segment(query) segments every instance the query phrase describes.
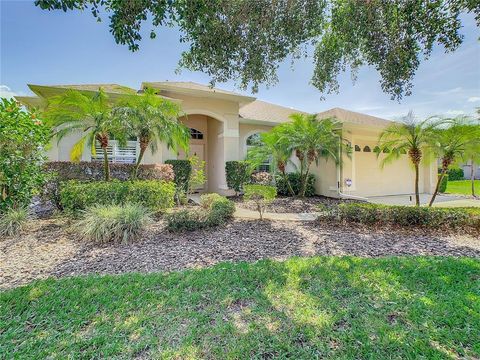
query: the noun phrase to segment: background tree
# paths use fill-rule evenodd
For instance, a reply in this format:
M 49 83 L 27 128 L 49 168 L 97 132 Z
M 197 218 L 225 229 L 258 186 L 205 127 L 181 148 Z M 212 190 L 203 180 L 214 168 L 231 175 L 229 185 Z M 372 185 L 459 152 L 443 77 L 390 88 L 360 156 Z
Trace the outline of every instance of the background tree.
M 473 0 L 406 1 L 310 0 L 273 1 L 265 0 L 174 1 L 162 0 L 127 1 L 108 0 L 36 0 L 35 4 L 44 10 L 90 10 L 95 18 L 100 19 L 100 13 L 107 13 L 110 18 L 110 30 L 116 42 L 127 45 L 133 51 L 138 51 L 143 24 L 149 20 L 153 26 L 176 26 L 180 32 L 180 41 L 189 44 L 189 49 L 182 53 L 180 66 L 195 71 L 202 71 L 211 77 L 212 83 L 235 79 L 244 90 L 251 85 L 253 92 L 257 91 L 259 84 L 271 84 L 277 81 L 276 73 L 280 63 L 290 56 L 294 59 L 304 56 L 310 56 L 313 48 L 314 72 L 311 83 L 323 93 L 337 92 L 339 85 L 337 79 L 340 72 L 351 69 L 354 75 L 361 66 L 371 66 L 379 71 L 382 90 L 398 100 L 411 93 L 413 77 L 422 60 L 428 58 L 434 45 L 441 45 L 448 52 L 456 50 L 463 40 L 459 31 L 462 26 L 461 14 L 474 13 L 480 25 L 480 2 Z M 149 37 L 154 38 L 156 33 L 152 30 Z
M 85 93 L 75 90 L 68 90 L 64 93 L 60 95 L 54 96 L 48 99 L 48 105 L 45 111 L 44 116 L 55 129 L 55 134 L 58 142 L 65 136 L 74 132 L 82 131 L 82 136 L 74 145 L 71 150 L 70 157 L 72 161 L 76 162 L 80 161 L 85 146 L 89 146 L 92 150 L 92 154 L 95 154 L 95 140 L 99 143 L 103 151 L 105 180 L 109 182 L 110 178 L 109 164 L 107 148 L 111 134 L 115 134 L 120 142 L 126 142 L 124 129 L 121 129 L 119 124 L 115 122 L 112 113 L 112 105 L 106 93 L 101 88 L 99 91 L 94 93 Z
M 173 102 L 157 96 L 153 89 L 145 89 L 144 94 L 127 96 L 120 100 L 114 110 L 114 115 L 128 132 L 128 135 L 137 137 L 139 142 L 140 152 L 136 162 L 133 178 L 137 177 L 138 170 L 146 150 L 149 146 L 153 154 L 157 151 L 159 142 L 166 144 L 168 148 L 176 151 L 180 148 L 187 152 L 189 147 L 190 133 L 188 128 L 178 121 L 181 111 L 180 106 Z
M 436 187 L 429 203 L 430 208 L 433 205 L 441 183 L 443 179 L 448 172 L 450 166 L 460 160 L 466 149 L 466 146 L 470 139 L 468 135 L 469 126 L 466 126 L 466 120 L 463 116 L 455 119 L 444 119 L 443 122 L 449 127 L 445 128 L 438 128 L 433 131 L 430 143 L 430 147 L 434 156 L 441 160 L 441 170 L 437 180 Z
M 424 154 L 424 150 L 428 147 L 435 128 L 440 124 L 432 123 L 430 119 L 418 122 L 415 121 L 412 111 L 405 117 L 402 122 L 395 122 L 390 125 L 380 134 L 378 145 L 380 149 L 376 156 L 385 155 L 381 163 L 382 167 L 391 162 L 399 159 L 402 154 L 408 154 L 410 160 L 414 167 L 415 171 L 414 189 L 416 205 L 420 207 L 419 184 L 419 166 Z

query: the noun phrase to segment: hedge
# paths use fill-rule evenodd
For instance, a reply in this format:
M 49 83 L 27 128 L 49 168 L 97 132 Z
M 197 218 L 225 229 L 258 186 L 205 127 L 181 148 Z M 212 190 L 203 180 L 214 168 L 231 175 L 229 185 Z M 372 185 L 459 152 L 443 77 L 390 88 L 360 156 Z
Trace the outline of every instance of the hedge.
M 103 162 L 78 162 L 78 163 L 63 161 L 57 162 L 49 162 L 45 164 L 45 171 L 55 173 L 59 181 L 75 180 L 84 181 L 97 180 L 102 181 L 104 178 L 103 170 L 104 165 Z M 139 180 L 155 180 L 174 181 L 174 170 L 172 166 L 167 164 L 144 164 L 139 167 L 137 178 Z M 130 164 L 110 163 L 110 175 L 112 179 L 123 180 L 130 180 L 135 166 L 135 164 Z
M 151 180 L 133 181 L 121 181 L 115 180 L 107 182 L 106 181 L 82 182 L 71 180 L 60 184 L 60 202 L 63 209 L 73 212 L 84 210 L 93 205 L 122 205 L 128 203 L 134 203 L 142 205 L 152 211 L 163 211 L 174 206 L 174 202 L 175 186 L 173 182 Z
M 447 185 L 449 180 L 449 176 L 447 173 L 443 178 L 439 186 L 439 190 L 437 190 L 441 193 L 445 193 L 447 188 Z
M 433 228 L 448 227 L 454 228 L 459 227 L 471 227 L 480 229 L 480 209 L 476 208 L 444 208 L 401 206 L 391 206 L 366 203 L 341 203 L 337 209 L 332 211 L 330 215 L 341 220 L 356 222 L 366 224 L 393 224 L 403 226 L 417 226 Z
M 449 181 L 465 180 L 464 179 L 464 170 L 461 168 L 453 168 L 449 170 L 448 171 L 448 177 Z
M 174 181 L 177 187 L 177 190 L 186 193 L 188 189 L 188 184 L 189 180 L 192 170 L 191 162 L 188 160 L 177 160 L 165 160 L 165 164 L 171 165 L 173 167 L 174 177 Z
M 228 188 L 235 190 L 236 194 L 242 191 L 243 185 L 249 181 L 250 177 L 248 170 L 249 164 L 245 161 L 227 161 L 225 165 L 226 179 Z
M 281 174 L 276 174 L 275 181 L 278 195 L 291 196 L 291 194 L 288 189 L 286 182 Z M 300 191 L 300 175 L 297 171 L 293 173 L 288 173 L 287 176 L 294 192 L 295 192 L 295 195 L 298 195 Z M 307 181 L 307 185 L 305 193 L 305 196 L 309 197 L 315 195 L 315 189 L 314 185 L 316 180 L 314 174 L 309 174 Z

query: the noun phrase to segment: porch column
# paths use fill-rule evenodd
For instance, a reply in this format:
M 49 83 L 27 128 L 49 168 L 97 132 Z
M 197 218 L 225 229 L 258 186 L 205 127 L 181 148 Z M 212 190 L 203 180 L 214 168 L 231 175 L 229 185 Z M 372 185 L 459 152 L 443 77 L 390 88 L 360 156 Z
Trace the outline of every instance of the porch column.
M 240 160 L 240 156 L 239 131 L 239 119 L 238 114 L 229 114 L 225 116 L 226 120 L 223 125 L 223 132 L 218 135 L 218 140 L 221 145 L 223 145 L 219 147 L 222 149 L 223 157 L 221 176 L 219 183 L 219 192 L 226 195 L 232 195 L 235 193 L 233 191 L 228 189 L 226 180 L 225 165 L 227 161 Z

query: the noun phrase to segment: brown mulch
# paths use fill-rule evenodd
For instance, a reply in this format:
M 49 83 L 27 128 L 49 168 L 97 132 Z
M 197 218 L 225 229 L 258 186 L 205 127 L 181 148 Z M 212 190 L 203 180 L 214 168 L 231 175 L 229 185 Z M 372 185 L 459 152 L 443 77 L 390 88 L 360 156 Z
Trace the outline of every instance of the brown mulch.
M 157 222 L 148 229 L 142 238 L 129 244 L 94 245 L 80 240 L 63 219 L 49 220 L 32 220 L 24 232 L 16 237 L 0 239 L 0 288 L 8 288 L 28 283 L 34 279 L 95 273 L 114 274 L 129 272 L 143 272 L 166 271 L 209 266 L 222 261 L 254 261 L 265 258 L 284 259 L 293 256 L 336 255 L 350 255 L 366 257 L 397 255 L 437 255 L 480 257 L 480 239 L 460 233 L 443 233 L 416 229 L 411 230 L 383 228 L 374 229 L 353 224 L 347 225 L 336 223 L 306 222 L 254 221 L 236 220 L 222 227 L 187 233 L 173 234 L 166 231 L 162 222 Z
M 350 200 L 338 199 L 321 196 L 314 196 L 310 197 L 301 198 L 283 197 L 278 197 L 271 203 L 267 206 L 267 212 L 278 213 L 310 213 L 319 211 L 319 206 L 330 208 L 337 206 L 339 203 L 350 202 L 354 202 L 354 200 Z M 235 202 L 238 207 L 256 211 L 256 207 L 254 203 L 244 201 L 242 196 L 228 198 Z

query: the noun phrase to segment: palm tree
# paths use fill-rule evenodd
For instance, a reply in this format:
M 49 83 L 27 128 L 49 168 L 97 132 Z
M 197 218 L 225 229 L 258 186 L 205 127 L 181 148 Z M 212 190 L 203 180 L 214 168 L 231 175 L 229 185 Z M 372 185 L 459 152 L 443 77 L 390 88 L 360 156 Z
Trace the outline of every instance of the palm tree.
M 128 131 L 129 135 L 136 136 L 139 141 L 140 152 L 134 169 L 133 178 L 137 177 L 138 170 L 146 150 L 149 146 L 153 154 L 158 150 L 158 142 L 166 143 L 167 147 L 175 151 L 180 147 L 187 153 L 190 137 L 189 129 L 178 121 L 181 110 L 179 106 L 173 102 L 158 96 L 153 89 L 145 89 L 144 95 L 137 95 L 127 96 L 123 98 L 118 102 L 118 106 L 114 109 L 115 118 L 119 120 Z
M 247 160 L 251 166 L 251 172 L 256 168 L 267 160 L 271 160 L 273 164 L 273 169 L 279 171 L 287 186 L 289 192 L 292 196 L 296 195 L 287 176 L 286 169 L 291 157 L 291 151 L 289 146 L 279 130 L 279 127 L 275 127 L 268 132 L 260 134 L 260 137 L 258 141 L 247 153 Z
M 291 152 L 294 152 L 300 163 L 300 175 L 301 183 L 299 196 L 304 198 L 311 165 L 315 162 L 318 166 L 319 158 L 333 159 L 337 165 L 341 160 L 341 154 L 340 150 L 343 145 L 342 135 L 340 131 L 341 127 L 340 123 L 332 118 L 320 119 L 314 114 L 302 114 L 298 113 L 290 115 L 291 122 L 280 125 L 280 132 L 282 137 L 288 145 Z
M 116 133 L 121 137 L 122 135 L 119 126 L 114 120 L 112 114 L 112 107 L 107 94 L 100 87 L 99 91 L 92 94 L 69 89 L 65 93 L 49 98 L 47 107 L 44 114 L 45 117 L 56 130 L 54 134 L 59 142 L 65 135 L 82 130 L 82 136 L 72 148 L 70 155 L 71 160 L 75 162 L 79 161 L 86 145 L 90 146 L 94 155 L 95 153 L 95 142 L 97 141 L 102 149 L 104 160 L 104 173 L 106 182 L 110 180 L 110 175 L 107 148 L 108 147 L 110 135 Z
M 440 185 L 450 166 L 457 161 L 463 156 L 470 138 L 468 135 L 469 127 L 466 123 L 467 118 L 461 117 L 454 119 L 445 119 L 444 122 L 449 125 L 447 128 L 437 129 L 434 130 L 430 145 L 436 158 L 441 159 L 441 171 L 438 177 L 436 187 L 429 203 L 430 208 L 435 200 Z
M 382 167 L 391 162 L 400 158 L 401 155 L 407 153 L 415 170 L 415 180 L 414 184 L 416 205 L 420 207 L 419 184 L 419 166 L 424 154 L 424 150 L 428 147 L 434 130 L 438 124 L 433 122 L 429 119 L 420 122 L 416 122 L 411 111 L 401 122 L 395 122 L 390 125 L 380 134 L 378 143 L 379 149 L 377 156 L 381 153 L 386 153 L 381 164 Z

